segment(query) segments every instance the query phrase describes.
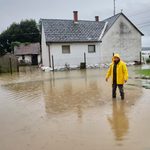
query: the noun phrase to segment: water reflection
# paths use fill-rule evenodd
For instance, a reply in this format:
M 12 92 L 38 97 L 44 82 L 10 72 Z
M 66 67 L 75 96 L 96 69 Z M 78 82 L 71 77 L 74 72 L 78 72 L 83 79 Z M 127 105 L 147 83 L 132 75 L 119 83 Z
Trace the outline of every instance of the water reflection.
M 99 84 L 101 79 L 98 76 L 94 78 L 93 77 L 89 78 L 87 76 L 86 70 L 80 70 L 82 71 L 74 72 L 74 77 L 70 78 L 71 77 L 70 72 L 64 72 L 64 78 L 58 78 L 58 74 L 57 76 L 57 80 L 48 81 L 44 81 L 43 83 L 44 87 L 43 89 L 45 105 L 45 112 L 48 114 L 58 114 L 63 113 L 67 111 L 77 111 L 78 117 L 78 118 L 82 118 L 83 110 L 84 109 L 90 107 L 94 107 L 97 105 L 103 105 L 105 100 L 101 100 L 101 103 L 99 100 L 101 96 L 103 91 L 102 84 Z M 55 77 L 55 73 L 54 72 L 53 77 Z M 80 77 L 78 77 L 79 72 L 80 73 Z
M 126 103 L 123 99 L 120 103 L 120 107 L 117 103 L 116 99 L 114 99 L 113 102 L 113 106 L 112 111 L 113 109 L 112 116 L 113 117 L 108 117 L 108 120 L 115 135 L 115 139 L 116 141 L 120 141 L 124 140 L 124 136 L 128 133 L 129 125 L 129 120 L 127 114 L 126 115 L 125 104 Z
M 108 68 L 103 68 L 101 69 L 81 70 L 57 72 L 51 72 L 47 73 L 43 72 L 30 72 L 26 73 L 22 72 L 21 75 L 4 75 L 0 76 L 0 91 L 1 95 L 0 100 L 0 115 L 2 122 L 0 131 L 5 134 L 0 136 L 1 139 L 5 139 L 2 142 L 6 141 L 10 143 L 15 140 L 14 149 L 17 149 L 19 139 L 26 137 L 22 139 L 27 146 L 24 146 L 24 149 L 29 149 L 28 144 L 38 147 L 30 147 L 30 149 L 34 150 L 48 143 L 49 145 L 44 149 L 49 149 L 49 147 L 53 147 L 53 149 L 61 149 L 61 147 L 66 147 L 63 149 L 71 149 L 72 147 L 76 149 L 83 150 L 99 149 L 99 145 L 105 149 L 116 149 L 113 143 L 119 143 L 120 145 L 125 141 L 127 144 L 135 146 L 132 142 L 138 140 L 135 138 L 130 142 L 131 133 L 134 134 L 138 128 L 132 127 L 133 123 L 137 126 L 132 117 L 136 115 L 140 112 L 140 109 L 136 111 L 137 105 L 139 102 L 141 94 L 145 98 L 141 87 L 142 85 L 142 81 L 131 78 L 128 80 L 128 84 L 139 85 L 137 86 L 133 86 L 125 84 L 124 88 L 125 90 L 125 100 L 122 102 L 117 88 L 117 98 L 112 101 L 111 94 L 112 90 L 110 80 L 106 84 L 105 78 Z M 135 65 L 128 69 L 130 76 L 136 76 L 133 70 L 136 70 Z M 23 134 L 27 127 L 31 130 L 27 134 Z M 7 147 L 7 144 L 0 148 L 1 149 L 12 149 Z M 141 113 L 140 120 L 143 124 L 143 117 Z M 144 137 L 148 139 L 149 135 L 142 134 Z M 148 120 L 144 119 L 146 126 L 147 124 Z M 135 120 L 139 117 L 135 117 Z M 127 147 L 123 147 L 124 150 Z M 11 143 L 10 147 L 12 147 Z M 79 144 L 77 148 L 77 144 Z

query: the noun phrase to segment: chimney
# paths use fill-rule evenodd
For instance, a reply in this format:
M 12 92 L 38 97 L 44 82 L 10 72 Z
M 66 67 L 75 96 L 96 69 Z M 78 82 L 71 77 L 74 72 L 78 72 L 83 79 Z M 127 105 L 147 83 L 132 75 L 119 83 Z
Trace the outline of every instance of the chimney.
M 77 23 L 78 23 L 78 11 L 73 11 L 74 15 L 74 22 Z
M 97 21 L 99 21 L 99 16 L 95 16 L 95 21 L 99 22 Z

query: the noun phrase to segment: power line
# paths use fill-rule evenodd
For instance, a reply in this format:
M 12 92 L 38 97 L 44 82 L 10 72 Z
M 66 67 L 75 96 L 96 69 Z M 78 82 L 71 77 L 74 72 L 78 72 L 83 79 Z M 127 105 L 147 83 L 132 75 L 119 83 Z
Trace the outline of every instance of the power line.
M 142 12 L 144 12 L 150 10 L 150 7 L 146 8 L 135 12 L 133 13 L 127 14 L 127 16 L 133 16 L 138 14 Z
M 132 18 L 132 21 L 135 20 L 133 21 L 138 20 L 142 19 L 142 20 L 146 18 L 149 19 L 149 16 L 144 16 L 146 17 L 138 17 Z M 148 15 L 149 15 L 149 14 L 148 13 Z M 130 18 L 130 17 L 129 16 L 129 18 Z
M 145 25 L 147 26 L 141 26 L 137 28 L 141 28 L 145 27 L 150 26 L 150 25 Z
M 144 25 L 145 24 L 149 24 L 150 22 L 149 20 L 149 22 L 141 23 L 142 24 L 137 24 L 137 26 Z

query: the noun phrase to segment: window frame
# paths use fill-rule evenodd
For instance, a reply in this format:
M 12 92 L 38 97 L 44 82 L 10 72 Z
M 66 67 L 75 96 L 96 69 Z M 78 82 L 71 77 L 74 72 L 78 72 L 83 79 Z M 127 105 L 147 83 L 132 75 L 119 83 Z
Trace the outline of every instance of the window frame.
M 95 45 L 88 45 L 88 53 L 96 53 L 96 50 Z M 94 52 L 90 52 L 89 49 L 90 46 L 94 46 Z
M 70 49 L 70 45 L 66 45 L 62 45 L 62 54 L 70 54 L 71 53 Z M 69 48 L 69 52 L 68 53 L 64 53 L 63 51 L 63 47 L 67 47 L 68 46 Z

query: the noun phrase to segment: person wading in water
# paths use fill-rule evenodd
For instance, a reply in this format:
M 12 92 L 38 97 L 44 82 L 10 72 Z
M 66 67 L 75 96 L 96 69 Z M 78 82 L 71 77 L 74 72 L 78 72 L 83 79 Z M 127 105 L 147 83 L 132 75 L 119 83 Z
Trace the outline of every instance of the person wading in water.
M 112 98 L 116 98 L 116 90 L 117 86 L 118 86 L 120 93 L 121 99 L 124 100 L 124 95 L 123 84 L 127 82 L 128 76 L 128 71 L 126 66 L 125 63 L 120 60 L 120 58 L 119 54 L 115 54 L 113 58 L 112 59 L 113 61 L 110 66 L 106 76 L 106 80 L 105 78 L 106 82 L 107 82 L 110 75 L 111 75 L 112 92 Z

